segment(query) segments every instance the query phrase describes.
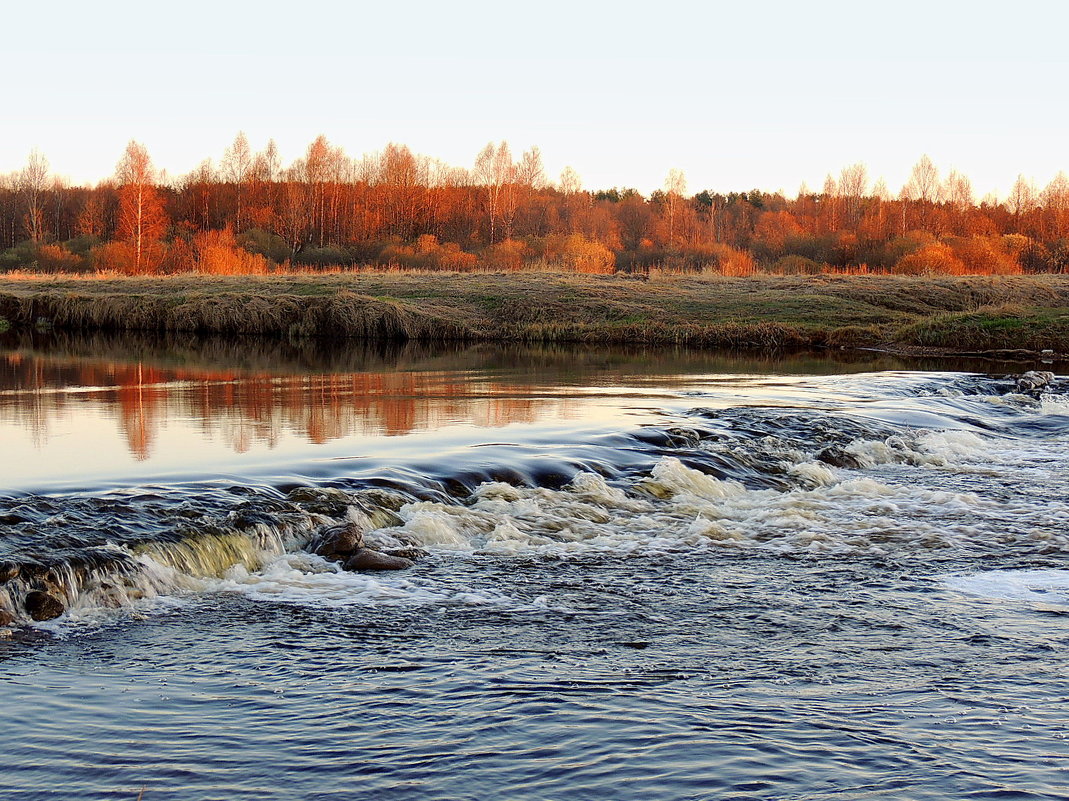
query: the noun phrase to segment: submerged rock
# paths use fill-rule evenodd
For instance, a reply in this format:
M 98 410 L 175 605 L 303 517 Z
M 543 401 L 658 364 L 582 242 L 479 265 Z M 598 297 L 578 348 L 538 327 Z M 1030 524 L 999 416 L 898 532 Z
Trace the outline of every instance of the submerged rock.
M 836 445 L 825 448 L 816 455 L 817 460 L 835 467 L 851 469 L 857 469 L 862 466 L 857 457 L 847 451 L 843 447 Z
M 312 553 L 321 556 L 329 561 L 340 562 L 346 562 L 352 554 L 363 546 L 364 534 L 362 527 L 354 521 L 348 521 L 344 523 L 326 528 L 310 542 L 309 549 Z
M 350 506 L 354 505 L 354 499 L 343 491 L 335 488 L 299 487 L 292 490 L 287 497 L 291 502 L 299 504 L 308 511 L 333 517 L 343 517 Z
M 61 601 L 45 592 L 35 590 L 28 593 L 24 600 L 24 607 L 32 619 L 36 621 L 44 621 L 54 619 L 62 615 L 65 611 L 65 607 Z
M 399 570 L 412 567 L 414 563 L 412 559 L 388 554 L 366 548 L 360 548 L 344 563 L 344 570 L 358 572 L 390 570 Z
M 399 548 L 386 549 L 382 552 L 391 556 L 405 558 L 413 561 L 419 559 L 428 555 L 428 551 L 422 549 L 417 547 L 403 547 Z

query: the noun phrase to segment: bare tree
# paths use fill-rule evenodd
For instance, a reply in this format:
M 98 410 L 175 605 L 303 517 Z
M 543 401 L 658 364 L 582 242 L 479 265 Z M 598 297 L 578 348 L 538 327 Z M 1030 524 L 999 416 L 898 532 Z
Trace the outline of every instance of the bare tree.
M 47 187 L 49 167 L 48 162 L 35 147 L 30 153 L 27 164 L 17 175 L 16 182 L 17 190 L 22 197 L 25 210 L 24 227 L 29 238 L 35 243 L 41 242 L 44 237 L 44 225 L 43 194 Z
M 868 175 L 866 166 L 861 162 L 842 168 L 838 185 L 838 195 L 844 199 L 846 215 L 850 225 L 857 226 L 861 215 L 862 200 L 866 194 L 868 186 Z
M 1051 232 L 1054 238 L 1060 239 L 1069 236 L 1069 181 L 1064 172 L 1059 172 L 1044 189 L 1041 195 L 1041 201 L 1051 221 Z
M 509 208 L 514 212 L 514 194 L 513 189 L 516 178 L 516 168 L 511 159 L 511 153 L 507 142 L 503 141 L 495 146 L 492 141 L 486 145 L 477 156 L 474 167 L 475 180 L 485 188 L 486 207 L 489 220 L 489 238 L 492 245 L 496 240 L 497 222 L 504 210 L 506 219 L 510 219 Z
M 685 176 L 682 170 L 673 168 L 668 171 L 664 184 L 666 203 L 666 209 L 669 220 L 669 233 L 668 240 L 669 244 L 673 244 L 675 239 L 676 218 L 679 212 L 679 207 L 687 187 Z
M 1035 208 L 1037 204 L 1037 194 L 1033 182 L 1019 174 L 1007 198 L 1007 207 L 1014 216 L 1018 233 L 1020 228 L 1020 218 Z
M 908 199 L 933 203 L 939 199 L 940 185 L 938 170 L 928 155 L 924 154 L 912 169 L 910 177 L 904 188 L 905 194 Z
M 562 171 L 560 175 L 559 182 L 561 192 L 566 195 L 573 195 L 579 193 L 582 188 L 582 183 L 579 175 L 573 167 L 567 165 Z
M 253 158 L 245 132 L 239 132 L 234 141 L 225 151 L 221 165 L 221 174 L 224 181 L 234 186 L 236 202 L 235 225 L 236 229 L 240 231 L 244 228 L 244 204 L 245 186 L 251 174 L 253 165 Z
M 523 153 L 517 169 L 517 183 L 535 189 L 542 189 L 546 183 L 546 177 L 540 150 L 536 145 Z

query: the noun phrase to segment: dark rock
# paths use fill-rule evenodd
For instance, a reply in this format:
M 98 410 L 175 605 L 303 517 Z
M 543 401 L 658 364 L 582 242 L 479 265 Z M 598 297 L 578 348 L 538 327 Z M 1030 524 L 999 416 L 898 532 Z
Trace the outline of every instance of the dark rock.
M 364 533 L 361 527 L 355 522 L 349 521 L 342 524 L 328 527 L 318 534 L 309 544 L 310 551 L 330 561 L 345 562 L 352 554 L 363 546 Z
M 28 592 L 24 600 L 25 609 L 32 619 L 36 621 L 44 621 L 53 619 L 62 615 L 65 610 L 63 603 L 53 596 L 41 591 L 34 591 Z
M 15 617 L 12 613 L 5 609 L 0 609 L 0 627 L 6 627 L 11 625 L 15 622 Z
M 411 560 L 415 560 L 428 556 L 427 551 L 417 547 L 404 547 L 402 548 L 388 549 L 383 552 L 391 556 L 404 558 Z
M 851 469 L 857 469 L 862 466 L 859 460 L 840 446 L 835 445 L 825 448 L 816 455 L 817 460 L 836 467 Z
M 349 507 L 355 504 L 355 500 L 344 492 L 335 488 L 297 487 L 288 494 L 287 498 L 292 502 L 299 504 L 308 511 L 337 518 L 345 516 Z
M 359 572 L 389 570 L 399 570 L 411 567 L 414 563 L 411 559 L 395 556 L 365 548 L 360 548 L 344 563 L 344 570 Z
M 10 561 L 0 561 L 0 584 L 6 583 L 19 576 L 20 572 L 20 567 L 18 563 Z

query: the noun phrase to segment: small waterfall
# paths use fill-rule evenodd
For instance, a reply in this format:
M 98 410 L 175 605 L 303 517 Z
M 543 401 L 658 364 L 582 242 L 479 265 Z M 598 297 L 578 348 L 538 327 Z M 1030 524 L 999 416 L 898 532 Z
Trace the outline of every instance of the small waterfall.
M 36 607 L 39 616 L 56 617 L 56 601 L 65 610 L 130 607 L 139 601 L 171 593 L 198 589 L 203 579 L 218 578 L 235 566 L 256 571 L 273 558 L 305 546 L 316 527 L 337 521 L 322 514 L 302 511 L 283 520 L 262 520 L 242 525 L 209 525 L 168 534 L 167 538 L 125 546 L 110 544 L 77 552 L 65 561 L 55 559 L 48 565 L 32 560 L 8 561 L 0 565 L 0 624 L 7 618 L 21 625 L 32 621 Z

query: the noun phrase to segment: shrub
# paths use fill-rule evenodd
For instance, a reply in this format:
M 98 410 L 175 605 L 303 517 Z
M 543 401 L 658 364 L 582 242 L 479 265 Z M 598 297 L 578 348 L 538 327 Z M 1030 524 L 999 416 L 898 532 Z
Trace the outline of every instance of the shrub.
M 795 254 L 790 254 L 777 259 L 769 268 L 769 272 L 787 275 L 809 275 L 820 274 L 823 270 L 823 266 L 814 260 Z
M 900 258 L 893 267 L 892 272 L 901 275 L 922 275 L 934 273 L 951 274 L 964 274 L 966 270 L 965 264 L 956 256 L 952 248 L 945 244 L 936 242 L 925 246 L 918 250 Z
M 202 273 L 230 275 L 245 274 L 259 274 L 266 273 L 269 265 L 267 259 L 262 255 L 249 252 L 238 246 L 233 232 L 229 229 L 214 231 L 207 231 L 196 234 L 193 239 L 192 247 L 197 271 Z

